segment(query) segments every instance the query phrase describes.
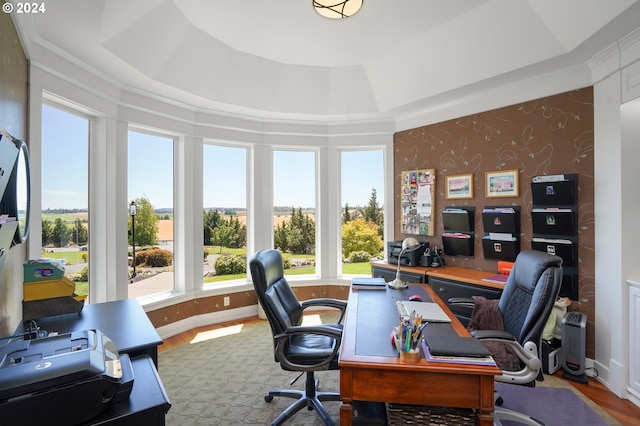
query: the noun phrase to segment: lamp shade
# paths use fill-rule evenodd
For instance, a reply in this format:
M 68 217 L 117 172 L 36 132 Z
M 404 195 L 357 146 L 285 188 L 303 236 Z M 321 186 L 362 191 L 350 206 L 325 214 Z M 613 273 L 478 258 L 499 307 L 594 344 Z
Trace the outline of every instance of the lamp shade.
M 313 0 L 313 5 L 316 11 L 321 15 L 328 18 L 339 19 L 350 17 L 359 11 L 363 4 L 363 0 Z
M 412 237 L 408 237 L 402 241 L 402 251 L 407 252 L 413 251 L 419 248 L 420 247 L 420 243 L 416 238 Z

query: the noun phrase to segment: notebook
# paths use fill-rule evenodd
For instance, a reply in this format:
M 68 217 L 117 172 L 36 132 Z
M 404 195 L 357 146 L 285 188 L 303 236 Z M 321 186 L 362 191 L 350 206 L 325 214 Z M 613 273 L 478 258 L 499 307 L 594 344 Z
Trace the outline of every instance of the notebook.
M 455 335 L 440 335 L 438 336 L 428 336 L 425 338 L 430 354 L 436 356 L 480 357 L 490 357 L 491 355 L 488 349 L 476 339 L 472 337 L 463 337 Z
M 354 277 L 352 280 L 352 288 L 357 289 L 366 289 L 368 290 L 373 289 L 377 289 L 386 290 L 386 283 L 384 278 L 378 277 Z
M 451 322 L 451 320 L 447 314 L 437 303 L 431 302 L 407 301 L 398 302 L 398 310 L 402 316 L 409 316 L 414 311 L 422 316 L 422 320 L 428 322 Z

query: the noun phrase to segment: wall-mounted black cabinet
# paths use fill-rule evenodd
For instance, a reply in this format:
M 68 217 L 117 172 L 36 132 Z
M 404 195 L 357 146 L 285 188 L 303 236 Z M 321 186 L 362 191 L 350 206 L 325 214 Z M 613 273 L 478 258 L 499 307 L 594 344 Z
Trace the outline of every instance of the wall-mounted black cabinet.
M 520 206 L 488 206 L 483 209 L 482 216 L 484 232 L 483 243 L 483 248 L 484 258 L 488 259 L 510 261 L 515 261 L 516 256 L 520 251 Z
M 532 219 L 533 237 L 531 243 L 532 249 L 559 256 L 563 259 L 563 278 L 560 295 L 576 301 L 579 297 L 578 274 L 578 174 L 567 174 L 565 175 L 537 176 L 532 179 L 531 186 L 533 200 Z

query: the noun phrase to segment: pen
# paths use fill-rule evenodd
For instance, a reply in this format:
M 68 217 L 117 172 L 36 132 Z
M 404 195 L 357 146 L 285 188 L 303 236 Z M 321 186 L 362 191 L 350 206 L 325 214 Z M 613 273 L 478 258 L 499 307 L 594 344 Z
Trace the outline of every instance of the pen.
M 428 323 L 429 322 L 424 322 L 420 327 L 418 330 L 418 331 L 415 336 L 415 339 L 416 341 L 419 340 L 420 336 L 421 336 L 424 329 Z

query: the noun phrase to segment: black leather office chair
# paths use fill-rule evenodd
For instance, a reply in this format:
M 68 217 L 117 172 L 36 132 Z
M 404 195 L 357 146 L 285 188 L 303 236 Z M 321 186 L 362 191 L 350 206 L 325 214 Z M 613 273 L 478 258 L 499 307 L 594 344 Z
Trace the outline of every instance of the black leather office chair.
M 339 393 L 317 392 L 318 381 L 314 377 L 314 371 L 333 370 L 338 368 L 337 362 L 342 332 L 342 321 L 346 308 L 346 301 L 328 298 L 318 298 L 299 302 L 284 276 L 282 257 L 278 251 L 273 249 L 260 251 L 254 254 L 250 261 L 250 268 L 254 286 L 259 302 L 263 309 L 273 332 L 275 361 L 285 370 L 301 372 L 299 376 L 290 383 L 293 384 L 302 374 L 306 373 L 305 391 L 291 390 L 271 390 L 265 396 L 265 401 L 270 402 L 275 395 L 298 399 L 273 421 L 271 425 L 280 425 L 305 406 L 310 410 L 314 409 L 326 425 L 336 425 L 320 401 L 339 401 Z M 301 326 L 304 309 L 312 306 L 322 306 L 339 309 L 341 313 L 336 324 L 328 324 L 309 326 Z
M 508 346 L 517 357 L 516 364 L 520 367 L 515 371 L 508 371 L 503 368 L 502 375 L 495 377 L 496 381 L 507 383 L 535 386 L 535 381 L 543 379 L 541 362 L 539 352 L 542 332 L 559 293 L 562 279 L 562 258 L 538 251 L 526 250 L 519 253 L 514 264 L 498 303 L 497 307 L 504 326 L 504 331 L 494 330 L 472 330 L 472 335 L 484 342 L 500 342 Z M 500 420 L 511 420 L 532 425 L 539 426 L 541 422 L 523 414 L 501 407 L 502 399 L 496 392 L 496 405 L 494 413 L 494 425 L 501 425 Z M 451 298 L 448 303 L 473 306 L 473 299 Z M 474 318 L 472 313 L 472 323 Z

